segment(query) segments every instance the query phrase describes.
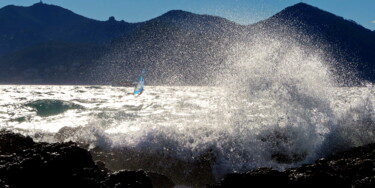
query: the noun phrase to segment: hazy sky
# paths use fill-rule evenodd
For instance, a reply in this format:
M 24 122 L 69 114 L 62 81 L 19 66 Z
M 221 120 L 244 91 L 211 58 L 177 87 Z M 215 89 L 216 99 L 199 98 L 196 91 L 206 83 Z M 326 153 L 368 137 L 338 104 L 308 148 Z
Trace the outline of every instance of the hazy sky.
M 129 22 L 138 22 L 145 21 L 158 16 L 170 10 L 174 10 L 178 9 L 200 14 L 207 14 L 220 16 L 241 24 L 250 24 L 267 18 L 287 7 L 302 1 L 300 0 L 43 0 L 44 3 L 57 5 L 68 9 L 83 16 L 99 20 L 107 20 L 109 16 L 114 16 L 118 20 L 123 20 Z M 353 20 L 367 28 L 375 31 L 375 0 L 302 0 L 304 2 L 348 19 Z M 0 0 L 0 7 L 11 4 L 25 6 L 30 6 L 40 0 Z

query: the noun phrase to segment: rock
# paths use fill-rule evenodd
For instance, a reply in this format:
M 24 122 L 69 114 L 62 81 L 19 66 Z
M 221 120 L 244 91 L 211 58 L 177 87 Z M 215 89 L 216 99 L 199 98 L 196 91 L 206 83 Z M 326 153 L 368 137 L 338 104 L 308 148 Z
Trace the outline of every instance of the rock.
M 0 187 L 9 187 L 13 188 L 22 187 L 86 187 L 94 188 L 111 187 L 152 187 L 151 180 L 144 171 L 121 171 L 112 173 L 106 168 L 104 163 L 97 162 L 99 166 L 94 163 L 90 153 L 86 150 L 79 147 L 73 142 L 48 144 L 49 143 L 34 143 L 30 137 L 26 137 L 19 134 L 15 134 L 8 131 L 0 131 Z
M 103 173 L 92 161 L 90 153 L 83 149 L 78 147 L 74 143 L 54 144 L 35 144 L 31 148 L 19 150 L 10 155 L 0 155 L 0 161 L 2 161 L 2 166 L 0 166 L 0 177 L 11 187 L 74 187 L 78 185 L 85 187 L 99 187 L 100 181 L 104 179 L 106 174 Z
M 0 179 L 0 187 L 3 188 L 9 188 L 9 184 L 8 186 L 4 181 Z
M 261 168 L 256 170 L 245 173 L 231 174 L 227 175 L 221 182 L 219 185 L 214 185 L 209 187 L 215 188 L 213 187 L 220 187 L 227 188 L 234 187 L 239 188 L 244 187 L 242 188 L 249 187 L 263 187 L 261 188 L 268 187 L 288 187 L 288 177 L 285 173 L 276 171 L 269 168 Z
M 108 19 L 108 23 L 109 22 L 115 23 L 116 21 L 115 17 L 114 16 L 110 16 Z
M 72 142 L 47 144 L 49 143 L 36 143 L 29 137 L 2 130 L 0 133 L 0 187 L 8 187 L 12 188 L 23 187 L 91 187 L 95 188 L 118 187 L 161 187 L 166 188 L 175 186 L 173 182 L 166 176 L 150 172 L 121 170 L 116 172 L 112 172 L 106 168 L 104 163 L 100 161 L 93 162 L 91 153 Z M 375 187 L 375 144 L 370 144 L 365 146 L 359 147 L 317 160 L 314 164 L 304 165 L 300 167 L 291 169 L 281 172 L 268 168 L 262 168 L 244 173 L 238 173 L 228 174 L 219 184 L 207 186 L 210 187 L 308 187 L 353 187 L 357 188 L 368 187 Z
M 175 185 L 173 181 L 166 176 L 159 174 L 151 172 L 147 172 L 147 174 L 150 178 L 153 186 L 153 188 L 171 188 L 175 187 Z
M 370 144 L 365 146 L 350 149 L 350 150 L 317 160 L 315 164 L 305 165 L 297 168 L 289 169 L 283 172 L 279 172 L 268 168 L 263 168 L 244 173 L 236 173 L 227 175 L 219 184 L 209 186 L 212 187 L 280 187 L 337 187 L 343 188 L 348 187 L 375 187 L 375 159 L 375 144 Z
M 373 177 L 368 177 L 358 180 L 355 181 L 353 185 L 353 188 L 371 188 L 375 187 L 375 176 L 371 176 Z
M 116 188 L 127 188 L 131 187 L 144 188 L 152 188 L 151 180 L 148 177 L 144 171 L 128 171 L 122 170 L 111 174 L 111 176 L 104 181 L 104 183 L 107 187 Z
M 110 171 L 107 167 L 106 169 L 105 163 L 103 161 L 98 160 L 94 162 L 96 163 L 95 164 L 99 167 L 98 168 L 104 172 L 109 173 Z
M 346 187 L 350 187 L 350 183 L 346 181 L 345 180 L 345 179 L 338 175 L 334 174 L 324 171 L 316 170 L 311 173 L 293 174 L 289 174 L 291 180 L 289 184 L 293 187 L 338 187 L 342 188 Z
M 27 148 L 32 147 L 34 144 L 33 140 L 29 137 L 26 137 L 22 135 L 18 134 L 17 135 L 5 130 L 1 130 L 0 133 L 0 153 L 1 155 L 14 153 L 17 150 L 21 150 Z

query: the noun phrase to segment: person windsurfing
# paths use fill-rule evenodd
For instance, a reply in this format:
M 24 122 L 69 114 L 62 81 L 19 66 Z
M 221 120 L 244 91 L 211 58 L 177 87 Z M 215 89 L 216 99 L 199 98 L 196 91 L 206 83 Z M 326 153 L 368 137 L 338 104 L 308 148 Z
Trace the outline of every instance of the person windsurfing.
M 142 94 L 144 90 L 144 80 L 143 76 L 145 72 L 145 70 L 142 70 L 140 77 L 139 77 L 137 85 L 135 86 L 134 93 L 132 93 L 136 96 L 138 96 Z

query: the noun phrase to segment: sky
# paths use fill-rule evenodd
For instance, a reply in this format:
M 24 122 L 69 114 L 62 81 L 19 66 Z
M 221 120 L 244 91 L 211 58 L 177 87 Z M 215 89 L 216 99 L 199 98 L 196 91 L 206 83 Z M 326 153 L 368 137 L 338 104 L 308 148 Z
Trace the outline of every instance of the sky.
M 157 17 L 170 10 L 183 10 L 199 14 L 205 14 L 223 17 L 240 24 L 251 24 L 269 17 L 289 6 L 291 6 L 301 1 L 353 21 L 371 30 L 375 30 L 375 0 L 43 0 L 44 3 L 57 5 L 89 18 L 105 21 L 112 15 L 118 20 L 122 20 L 133 23 L 145 21 Z M 0 0 L 0 8 L 9 5 L 29 6 L 40 1 L 38 0 Z

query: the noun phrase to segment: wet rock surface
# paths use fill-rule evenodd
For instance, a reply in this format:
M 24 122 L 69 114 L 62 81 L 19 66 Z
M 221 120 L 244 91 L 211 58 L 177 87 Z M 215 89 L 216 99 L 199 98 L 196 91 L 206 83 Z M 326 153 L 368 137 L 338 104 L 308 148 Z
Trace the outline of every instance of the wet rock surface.
M 158 187 L 161 185 L 169 185 L 163 187 L 172 187 L 175 185 L 164 176 L 152 173 L 141 171 L 128 171 L 124 170 L 112 172 L 105 168 L 105 164 L 99 161 L 94 162 L 90 153 L 86 150 L 79 147 L 74 142 L 49 144 L 47 143 L 35 143 L 31 138 L 5 131 L 0 131 L 0 187 L 69 187 L 88 187 L 92 188 L 115 187 Z
M 355 188 L 364 187 L 375 187 L 375 144 L 370 144 L 362 147 L 353 148 L 347 151 L 338 153 L 329 157 L 317 160 L 314 164 L 306 165 L 296 168 L 289 169 L 283 172 L 276 171 L 268 168 L 261 168 L 245 173 L 236 173 L 227 175 L 219 184 L 208 186 L 212 188 L 227 187 L 311 187 L 338 187 L 342 188 L 349 187 Z
M 77 144 L 72 142 L 62 143 L 36 143 L 29 137 L 24 136 L 6 131 L 0 131 L 0 187 L 89 187 L 97 188 L 116 187 L 174 187 L 175 185 L 168 177 L 160 174 L 140 170 L 136 171 L 124 170 L 112 171 L 105 167 L 105 163 L 99 160 L 94 162 L 91 155 L 88 151 L 77 146 Z M 217 184 L 206 186 L 210 187 L 303 187 L 375 187 L 375 143 L 364 146 L 350 149 L 350 150 L 317 160 L 314 164 L 306 165 L 296 168 L 289 169 L 282 172 L 267 168 L 261 168 L 245 173 L 239 173 L 229 174 Z

